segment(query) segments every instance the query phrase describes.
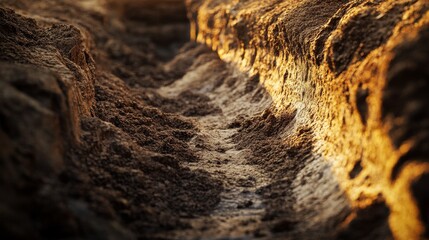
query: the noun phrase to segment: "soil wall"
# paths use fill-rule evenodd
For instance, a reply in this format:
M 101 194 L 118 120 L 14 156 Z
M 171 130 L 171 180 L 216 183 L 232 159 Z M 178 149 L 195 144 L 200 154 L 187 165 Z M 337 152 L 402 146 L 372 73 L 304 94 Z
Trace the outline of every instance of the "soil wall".
M 426 44 L 429 40 L 429 5 L 427 1 L 406 0 L 390 1 L 359 0 L 355 1 L 282 1 L 274 0 L 252 1 L 212 0 L 205 1 L 187 0 L 188 14 L 191 21 L 191 37 L 217 51 L 221 59 L 252 75 L 258 74 L 260 82 L 273 99 L 276 115 L 280 115 L 286 112 L 296 112 L 293 129 L 310 128 L 315 138 L 314 154 L 319 154 L 330 164 L 341 187 L 347 194 L 351 206 L 359 212 L 371 209 L 375 204 L 385 203 L 390 211 L 389 224 L 394 236 L 400 239 L 416 239 L 428 235 L 428 221 L 429 149 L 428 112 L 429 102 L 426 94 L 429 89 L 428 75 L 429 49 Z

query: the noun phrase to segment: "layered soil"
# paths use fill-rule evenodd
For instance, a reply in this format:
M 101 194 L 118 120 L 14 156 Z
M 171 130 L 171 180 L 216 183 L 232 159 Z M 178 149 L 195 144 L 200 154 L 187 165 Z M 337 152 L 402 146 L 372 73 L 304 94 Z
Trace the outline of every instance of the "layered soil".
M 113 0 L 58 1 L 0 0 L 0 236 L 4 239 L 356 239 L 422 238 L 427 235 L 428 186 L 427 99 L 428 27 L 427 4 L 419 1 L 259 1 L 194 1 L 164 0 L 155 1 Z

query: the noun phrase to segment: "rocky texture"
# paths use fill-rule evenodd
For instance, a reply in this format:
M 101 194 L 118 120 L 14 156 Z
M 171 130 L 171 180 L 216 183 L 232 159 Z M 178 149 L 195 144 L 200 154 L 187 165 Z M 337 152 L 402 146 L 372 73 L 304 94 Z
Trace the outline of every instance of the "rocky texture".
M 302 127 L 309 129 L 313 136 L 313 154 L 318 154 L 332 165 L 337 180 L 346 193 L 355 214 L 345 219 L 351 227 L 355 226 L 355 216 L 381 208 L 384 216 L 388 215 L 390 228 L 394 236 L 401 239 L 417 239 L 427 235 L 427 193 L 423 186 L 428 186 L 427 175 L 429 170 L 427 138 L 428 134 L 427 99 L 428 82 L 427 67 L 429 53 L 423 43 L 428 40 L 428 2 L 411 0 L 397 1 L 297 1 L 207 1 L 189 0 L 188 5 L 193 37 L 199 42 L 207 44 L 217 51 L 223 60 L 236 66 L 242 71 L 258 74 L 260 82 L 272 97 L 274 104 L 274 117 L 268 118 L 274 120 L 289 112 L 297 112 L 294 131 L 301 131 Z M 314 188 L 329 188 L 324 182 L 315 183 Z M 329 214 L 332 209 L 327 208 L 321 212 Z

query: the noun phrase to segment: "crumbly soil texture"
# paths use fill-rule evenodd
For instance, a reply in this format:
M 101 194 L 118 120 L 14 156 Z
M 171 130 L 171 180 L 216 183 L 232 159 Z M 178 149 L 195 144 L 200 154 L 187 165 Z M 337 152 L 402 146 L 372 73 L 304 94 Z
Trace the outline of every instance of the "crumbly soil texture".
M 354 211 L 324 160 L 314 152 L 314 136 L 311 126 L 294 127 L 300 110 L 274 112 L 271 97 L 261 85 L 259 75 L 244 73 L 221 60 L 209 47 L 189 41 L 189 25 L 184 4 L 180 1 L 110 1 L 0 0 L 0 239 L 334 239 L 391 238 L 387 220 L 389 212 L 382 200 L 363 211 Z

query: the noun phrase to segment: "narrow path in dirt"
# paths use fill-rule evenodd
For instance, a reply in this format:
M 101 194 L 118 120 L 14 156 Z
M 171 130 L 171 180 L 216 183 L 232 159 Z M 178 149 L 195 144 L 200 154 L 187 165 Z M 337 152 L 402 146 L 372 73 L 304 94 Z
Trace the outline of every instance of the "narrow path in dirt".
M 238 150 L 233 142 L 231 138 L 236 131 L 235 129 L 223 129 L 226 124 L 223 120 L 222 115 L 211 117 L 204 117 L 196 120 L 201 131 L 191 144 L 192 148 L 197 152 L 201 160 L 195 163 L 188 163 L 187 166 L 193 170 L 203 170 L 208 172 L 215 176 L 223 182 L 224 191 L 221 194 L 221 201 L 217 207 L 210 216 L 196 219 L 190 222 L 194 229 L 201 230 L 195 232 L 212 238 L 229 236 L 230 237 L 245 237 L 254 232 L 258 227 L 265 211 L 261 196 L 257 194 L 257 190 L 266 185 L 268 180 L 263 171 L 256 166 L 248 163 L 247 159 L 251 157 L 251 153 L 248 149 Z M 204 147 L 200 145 L 202 140 Z
M 264 99 L 260 102 L 252 104 L 248 96 L 242 94 L 245 85 L 238 82 L 238 88 L 233 90 L 224 85 L 216 86 L 212 79 L 205 79 L 206 72 L 211 72 L 211 64 L 218 64 L 220 60 L 216 58 L 191 71 L 199 73 L 186 75 L 169 86 L 159 89 L 158 93 L 164 97 L 171 98 L 177 98 L 182 92 L 193 92 L 210 98 L 209 105 L 219 109 L 214 113 L 203 116 L 196 116 L 190 117 L 200 131 L 189 143 L 191 149 L 196 153 L 199 158 L 197 162 L 182 163 L 194 171 L 205 171 L 210 173 L 212 177 L 221 181 L 223 185 L 223 190 L 219 204 L 210 215 L 189 219 L 190 228 L 186 230 L 180 230 L 173 234 L 176 238 L 197 239 L 247 239 L 264 234 L 260 227 L 263 216 L 266 212 L 262 197 L 257 191 L 271 182 L 263 169 L 256 165 L 250 163 L 249 159 L 253 157 L 250 149 L 240 149 L 233 140 L 233 136 L 238 132 L 238 128 L 234 128 L 229 126 L 239 115 L 256 114 L 248 111 L 257 111 L 261 110 L 270 103 L 270 99 Z M 168 233 L 169 238 L 173 235 Z M 230 75 L 233 71 L 228 71 Z M 238 76 L 228 76 L 233 78 Z

